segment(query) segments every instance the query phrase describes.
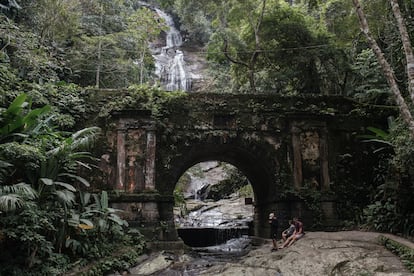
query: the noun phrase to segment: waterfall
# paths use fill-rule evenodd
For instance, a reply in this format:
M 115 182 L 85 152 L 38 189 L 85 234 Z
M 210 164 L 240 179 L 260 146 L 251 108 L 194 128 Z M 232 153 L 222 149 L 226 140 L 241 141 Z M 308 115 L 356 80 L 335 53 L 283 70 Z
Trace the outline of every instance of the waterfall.
M 191 84 L 191 79 L 187 71 L 183 53 L 179 48 L 182 44 L 182 37 L 180 33 L 176 28 L 174 23 L 172 17 L 161 10 L 154 8 L 154 9 L 160 17 L 164 19 L 168 27 L 166 34 L 166 45 L 159 50 L 154 52 L 153 56 L 155 60 L 156 74 L 159 78 L 161 83 L 165 88 L 166 90 L 171 91 L 178 90 L 189 91 Z

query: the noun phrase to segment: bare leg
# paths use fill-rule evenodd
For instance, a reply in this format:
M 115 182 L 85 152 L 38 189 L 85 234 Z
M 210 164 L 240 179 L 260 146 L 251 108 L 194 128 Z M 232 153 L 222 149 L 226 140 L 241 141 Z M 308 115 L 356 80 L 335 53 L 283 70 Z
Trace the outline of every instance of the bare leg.
M 291 236 L 293 237 L 289 243 L 288 246 L 291 246 L 297 239 L 296 240 L 296 235 L 293 235 L 295 236 Z
M 286 240 L 282 245 L 280 248 L 283 248 L 288 246 L 292 239 L 293 239 L 294 235 L 293 235 L 288 238 Z

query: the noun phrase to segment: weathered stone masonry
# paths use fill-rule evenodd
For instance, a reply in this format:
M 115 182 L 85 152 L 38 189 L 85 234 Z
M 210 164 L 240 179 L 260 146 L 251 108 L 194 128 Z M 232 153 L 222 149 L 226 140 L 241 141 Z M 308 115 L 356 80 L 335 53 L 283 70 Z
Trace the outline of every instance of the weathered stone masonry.
M 308 225 L 312 224 L 312 214 L 301 199 L 291 195 L 305 187 L 320 191 L 327 196 L 321 199 L 320 206 L 323 216 L 323 223 L 333 227 L 338 218 L 335 209 L 335 196 L 332 196 L 331 186 L 335 181 L 335 172 L 337 156 L 345 153 L 345 149 L 355 146 L 355 142 L 349 134 L 363 131 L 363 126 L 378 125 L 384 120 L 374 112 L 355 112 L 356 105 L 339 97 L 314 96 L 310 97 L 287 97 L 260 95 L 234 95 L 194 94 L 177 100 L 164 108 L 168 111 L 164 117 L 155 119 L 149 111 L 131 110 L 120 110 L 112 115 L 111 128 L 106 128 L 107 147 L 101 157 L 106 160 L 106 169 L 116 174 L 108 174 L 105 182 L 109 183 L 118 194 L 112 198 L 112 206 L 125 210 L 124 216 L 130 221 L 131 225 L 139 228 L 149 237 L 164 240 L 177 240 L 177 233 L 174 227 L 173 207 L 174 203 L 173 192 L 179 177 L 191 166 L 202 161 L 215 160 L 228 162 L 239 168 L 248 178 L 254 188 L 255 220 L 254 218 L 255 235 L 268 237 L 267 213 L 276 209 L 285 219 L 295 216 L 301 217 Z

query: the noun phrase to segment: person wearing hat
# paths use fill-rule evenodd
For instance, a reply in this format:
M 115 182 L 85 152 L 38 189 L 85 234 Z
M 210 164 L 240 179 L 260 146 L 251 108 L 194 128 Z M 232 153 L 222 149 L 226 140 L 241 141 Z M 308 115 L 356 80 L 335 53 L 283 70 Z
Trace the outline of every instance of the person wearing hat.
M 272 239 L 273 247 L 271 250 L 272 251 L 277 251 L 278 249 L 277 244 L 278 226 L 278 220 L 275 214 L 273 212 L 269 214 L 270 233 L 270 238 Z

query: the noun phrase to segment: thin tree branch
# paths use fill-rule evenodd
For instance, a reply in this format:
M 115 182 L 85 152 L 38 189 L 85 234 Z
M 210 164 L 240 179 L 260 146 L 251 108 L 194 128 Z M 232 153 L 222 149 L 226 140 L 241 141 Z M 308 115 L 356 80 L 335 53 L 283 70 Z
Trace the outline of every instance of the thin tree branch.
M 246 67 L 250 67 L 249 66 L 248 64 L 243 62 L 239 60 L 237 60 L 230 56 L 228 52 L 228 43 L 227 39 L 224 39 L 224 47 L 223 52 L 226 58 L 233 63 L 241 65 Z
M 390 0 L 391 6 L 395 17 L 397 21 L 400 34 L 406 58 L 407 74 L 409 84 L 409 88 L 410 96 L 412 102 L 414 105 L 414 57 L 412 48 L 408 32 L 403 18 L 401 14 L 400 8 L 397 0 Z
M 384 56 L 383 52 L 378 45 L 376 41 L 370 32 L 369 26 L 364 13 L 358 0 L 353 0 L 353 1 L 360 24 L 361 30 L 364 34 L 371 48 L 375 53 L 380 64 L 387 81 L 393 94 L 400 111 L 400 113 L 403 119 L 408 126 L 413 140 L 414 138 L 414 122 L 413 117 L 405 100 L 402 96 L 396 81 L 392 68 Z

